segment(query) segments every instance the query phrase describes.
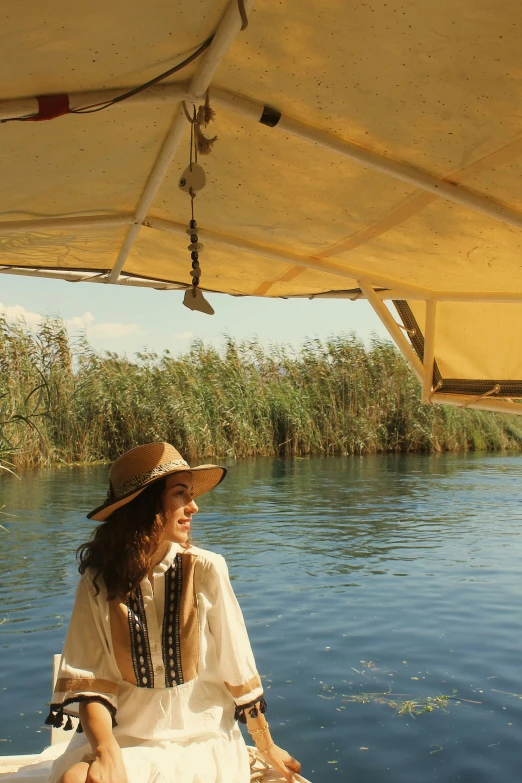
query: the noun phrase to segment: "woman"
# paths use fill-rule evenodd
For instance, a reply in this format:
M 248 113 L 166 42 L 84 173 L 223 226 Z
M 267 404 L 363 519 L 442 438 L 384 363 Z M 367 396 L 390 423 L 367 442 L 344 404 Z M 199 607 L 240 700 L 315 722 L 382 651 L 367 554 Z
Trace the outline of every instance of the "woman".
M 78 550 L 81 576 L 47 723 L 61 727 L 65 714 L 79 714 L 80 728 L 63 755 L 54 762 L 49 783 L 220 783 L 250 783 L 249 756 L 236 720 L 244 722 L 262 756 L 289 781 L 294 780 L 292 773 L 301 771 L 299 763 L 274 744 L 264 715 L 266 703 L 239 605 L 232 589 L 224 557 L 190 545 L 191 519 L 198 510 L 194 498 L 214 488 L 225 478 L 226 469 L 212 464 L 191 468 L 172 445 L 154 442 L 125 452 L 110 468 L 108 498 L 88 516 L 102 523 Z

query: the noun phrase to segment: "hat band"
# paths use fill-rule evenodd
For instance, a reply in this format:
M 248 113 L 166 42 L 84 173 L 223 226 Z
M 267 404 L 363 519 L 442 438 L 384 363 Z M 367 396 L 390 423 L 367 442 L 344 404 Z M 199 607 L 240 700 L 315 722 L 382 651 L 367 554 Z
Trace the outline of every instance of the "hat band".
M 124 482 L 111 494 L 109 499 L 118 499 L 125 495 L 131 490 L 140 488 L 145 484 L 154 479 L 160 477 L 164 474 L 178 467 L 184 467 L 190 471 L 190 467 L 183 458 L 176 460 L 164 463 L 150 470 L 131 477 Z

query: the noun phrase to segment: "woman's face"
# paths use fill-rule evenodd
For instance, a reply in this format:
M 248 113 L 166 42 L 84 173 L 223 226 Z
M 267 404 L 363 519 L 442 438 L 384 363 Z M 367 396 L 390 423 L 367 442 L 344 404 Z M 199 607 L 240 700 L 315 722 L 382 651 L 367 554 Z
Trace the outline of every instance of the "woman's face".
M 183 544 L 188 542 L 192 515 L 198 512 L 198 507 L 193 499 L 193 486 L 191 473 L 187 471 L 173 474 L 166 479 L 166 486 L 162 496 L 162 502 L 165 521 L 162 537 L 162 541 L 168 541 Z

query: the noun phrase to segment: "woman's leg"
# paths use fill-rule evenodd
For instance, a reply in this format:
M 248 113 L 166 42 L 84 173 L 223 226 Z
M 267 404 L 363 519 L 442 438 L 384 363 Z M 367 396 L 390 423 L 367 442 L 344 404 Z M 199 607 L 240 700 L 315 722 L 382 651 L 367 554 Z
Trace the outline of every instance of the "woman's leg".
M 75 764 L 66 771 L 59 780 L 58 783 L 85 783 L 89 767 L 88 763 L 83 761 Z

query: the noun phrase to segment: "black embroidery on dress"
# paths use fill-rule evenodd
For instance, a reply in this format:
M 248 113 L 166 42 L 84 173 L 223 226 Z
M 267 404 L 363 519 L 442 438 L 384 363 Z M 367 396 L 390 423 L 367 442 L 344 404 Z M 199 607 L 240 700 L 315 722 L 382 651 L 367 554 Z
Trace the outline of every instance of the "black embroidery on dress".
M 128 610 L 128 617 L 133 665 L 137 685 L 140 687 L 154 688 L 154 677 L 153 670 L 143 598 L 140 586 L 137 589 L 133 594 L 129 596 L 126 602 Z
M 263 695 L 262 695 L 253 701 L 243 705 L 236 705 L 234 718 L 243 724 L 247 724 L 246 716 L 246 712 L 248 712 L 249 716 L 256 719 L 261 711 L 261 714 L 265 714 L 267 710 L 267 704 Z
M 165 603 L 162 634 L 162 655 L 165 668 L 165 679 L 166 687 L 172 687 L 184 683 L 182 668 L 180 642 L 180 613 L 182 582 L 182 560 L 181 555 L 177 554 L 175 559 L 165 575 Z
M 116 709 L 104 696 L 78 695 L 69 698 L 60 703 L 51 703 L 49 713 L 44 722 L 47 725 L 57 728 L 62 728 L 65 715 L 67 715 L 67 721 L 64 730 L 68 731 L 73 729 L 73 725 L 70 714 L 66 710 L 67 706 L 74 703 L 87 702 L 98 702 L 103 704 L 108 710 L 111 715 L 113 728 L 118 725 L 115 718 L 116 713 Z M 81 723 L 79 723 L 76 729 L 77 733 L 82 733 Z

